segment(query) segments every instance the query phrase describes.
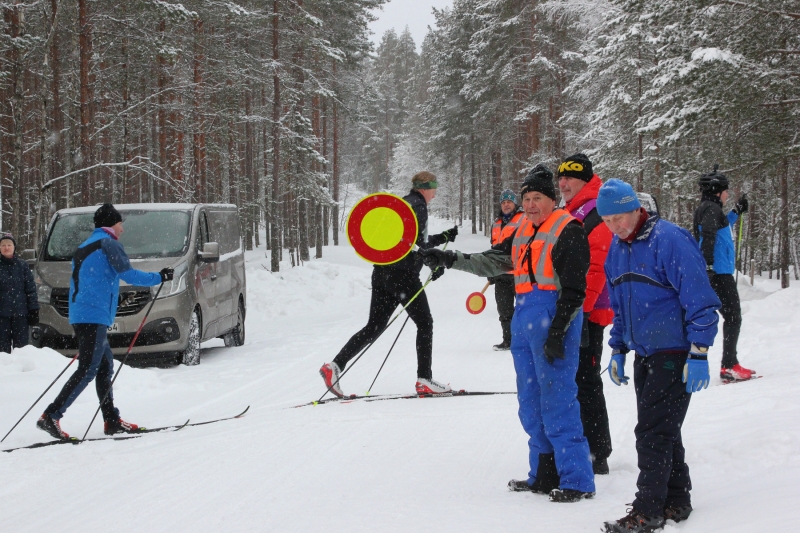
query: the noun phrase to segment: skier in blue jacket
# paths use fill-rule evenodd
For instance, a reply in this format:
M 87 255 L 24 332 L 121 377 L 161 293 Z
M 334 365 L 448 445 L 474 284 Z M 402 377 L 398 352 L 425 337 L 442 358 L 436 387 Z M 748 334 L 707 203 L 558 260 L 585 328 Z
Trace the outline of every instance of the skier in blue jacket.
M 735 279 L 733 275 L 735 271 L 735 248 L 732 230 L 739 216 L 747 212 L 749 205 L 746 195 L 742 195 L 734 207 L 725 215 L 722 209 L 729 196 L 729 182 L 728 177 L 718 171 L 718 165 L 714 165 L 712 172 L 702 175 L 698 181 L 702 194 L 701 202 L 695 212 L 693 225 L 694 235 L 698 241 L 706 264 L 706 270 L 712 287 L 722 303 L 720 313 L 724 319 L 723 332 L 723 354 L 721 363 L 720 378 L 724 381 L 741 381 L 751 379 L 755 376 L 755 371 L 741 366 L 737 354 L 737 346 L 742 320 L 740 301 Z
M 677 522 L 687 519 L 692 510 L 690 499 L 691 483 L 681 436 L 681 430 L 692 394 L 708 386 L 709 378 L 707 352 L 717 333 L 719 300 L 710 285 L 698 245 L 689 232 L 644 210 L 630 185 L 612 178 L 600 190 L 596 208 L 614 236 L 605 264 L 612 309 L 615 313 L 609 342 L 613 354 L 607 371 L 614 385 L 627 384 L 629 378 L 624 373 L 626 354 L 634 350 L 634 381 L 637 403 L 636 447 L 640 472 L 637 482 L 638 492 L 628 515 L 617 521 L 605 523 L 605 531 L 611 533 L 640 533 L 660 529 L 668 518 Z
M 54 401 L 50 404 L 37 422 L 37 427 L 59 439 L 68 439 L 69 435 L 62 430 L 59 421 L 69 407 L 95 377 L 98 397 L 102 402 L 101 409 L 105 423 L 104 432 L 108 435 L 122 432 L 133 433 L 140 431 L 138 426 L 122 420 L 113 404 L 111 385 L 113 373 L 113 357 L 107 338 L 107 328 L 113 324 L 117 309 L 120 278 L 132 285 L 151 286 L 171 280 L 173 276 L 173 269 L 166 268 L 157 273 L 149 273 L 133 269 L 123 247 L 118 239 L 123 233 L 122 217 L 112 204 L 104 204 L 94 214 L 95 231 L 78 248 L 73 256 L 69 298 L 69 320 L 75 331 L 79 344 L 78 368 L 65 385 Z

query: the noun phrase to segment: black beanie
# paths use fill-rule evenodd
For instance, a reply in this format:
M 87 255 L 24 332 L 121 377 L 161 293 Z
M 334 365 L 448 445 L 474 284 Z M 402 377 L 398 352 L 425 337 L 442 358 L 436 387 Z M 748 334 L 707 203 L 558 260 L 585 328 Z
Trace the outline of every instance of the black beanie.
M 11 240 L 16 250 L 17 244 L 12 234 L 10 233 L 0 233 L 0 241 L 5 240 Z
M 104 204 L 94 213 L 94 220 L 95 228 L 110 227 L 114 226 L 117 223 L 122 221 L 122 217 L 112 204 Z
M 581 153 L 577 153 L 565 159 L 558 168 L 558 177 L 566 176 L 579 179 L 585 182 L 589 182 L 592 179 L 593 175 L 592 163 L 587 156 Z
M 556 195 L 555 186 L 553 180 L 553 174 L 547 166 L 540 163 L 529 172 L 522 185 L 520 192 L 520 198 L 527 192 L 539 192 L 556 201 Z

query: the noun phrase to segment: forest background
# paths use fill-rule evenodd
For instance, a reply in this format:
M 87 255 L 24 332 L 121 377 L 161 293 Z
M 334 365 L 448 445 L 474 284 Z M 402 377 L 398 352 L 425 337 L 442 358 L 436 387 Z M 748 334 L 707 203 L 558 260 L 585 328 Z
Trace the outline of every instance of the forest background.
M 779 276 L 784 287 L 798 274 L 800 161 L 800 0 L 453 0 L 452 7 L 435 12 L 436 23 L 418 48 L 409 32 L 387 31 L 373 48 L 367 26 L 385 0 L 188 0 L 180 3 L 157 0 L 4 0 L 0 50 L 0 197 L 3 229 L 16 235 L 20 248 L 38 248 L 51 216 L 57 209 L 108 202 L 230 202 L 240 206 L 243 247 L 271 249 L 271 269 L 277 272 L 285 253 L 295 266 L 339 242 L 347 190 L 406 192 L 411 174 L 426 168 L 439 176 L 439 195 L 431 207 L 436 215 L 467 225 L 473 233 L 488 233 L 502 188 L 518 189 L 528 169 L 542 161 L 554 169 L 564 157 L 581 150 L 592 158 L 597 175 L 623 179 L 656 197 L 663 217 L 689 228 L 700 195 L 695 181 L 716 163 L 731 180 L 734 199 L 746 191 L 751 210 L 743 219 L 739 269 Z M 266 229 L 267 243 L 259 242 L 259 228 Z

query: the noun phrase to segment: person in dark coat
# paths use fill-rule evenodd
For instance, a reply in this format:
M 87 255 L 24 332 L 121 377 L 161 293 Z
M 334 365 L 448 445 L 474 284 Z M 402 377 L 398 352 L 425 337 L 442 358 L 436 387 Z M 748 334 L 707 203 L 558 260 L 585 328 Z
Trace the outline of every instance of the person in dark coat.
M 491 245 L 492 249 L 501 251 L 506 254 L 510 254 L 514 235 L 517 229 L 525 218 L 524 213 L 519 206 L 516 194 L 510 189 L 506 189 L 500 195 L 500 211 L 491 229 Z M 513 274 L 502 274 L 501 275 L 488 278 L 489 282 L 495 286 L 495 298 L 503 335 L 502 342 L 492 347 L 496 351 L 510 350 L 511 341 L 511 323 L 513 316 L 516 296 Z
M 319 371 L 329 391 L 339 397 L 344 396 L 339 380 L 348 362 L 371 343 L 375 341 L 385 328 L 398 305 L 406 306 L 406 311 L 417 328 L 416 347 L 418 364 L 416 388 L 417 394 L 434 394 L 450 392 L 451 388 L 432 379 L 432 347 L 433 321 L 426 295 L 419 277 L 423 264 L 422 258 L 417 251 L 413 251 L 400 260 L 390 265 L 375 265 L 372 274 L 372 293 L 368 323 L 345 344 L 332 362 L 324 364 Z M 458 232 L 457 226 L 436 235 L 428 235 L 428 219 L 427 204 L 435 197 L 437 186 L 436 176 L 423 170 L 412 177 L 412 190 L 403 198 L 413 209 L 418 222 L 417 247 L 421 250 L 454 241 Z M 443 273 L 442 269 L 431 278 L 436 279 Z
M 26 262 L 16 256 L 16 242 L 12 234 L 6 233 L 0 236 L 0 352 L 10 353 L 12 348 L 19 348 L 27 345 L 29 336 L 29 326 L 39 323 L 39 306 L 36 288 L 31 270 Z
M 732 230 L 740 216 L 747 212 L 749 205 L 746 196 L 742 195 L 734 207 L 726 215 L 723 211 L 723 207 L 729 196 L 729 179 L 715 167 L 711 172 L 704 175 L 697 181 L 702 193 L 701 202 L 694 214 L 693 230 L 706 263 L 706 272 L 712 287 L 722 303 L 720 314 L 724 317 L 723 334 L 723 353 L 719 378 L 724 381 L 741 381 L 751 379 L 756 375 L 754 370 L 743 367 L 738 361 L 737 346 L 742 320 L 740 300 L 734 276 L 735 268 L 735 247 Z

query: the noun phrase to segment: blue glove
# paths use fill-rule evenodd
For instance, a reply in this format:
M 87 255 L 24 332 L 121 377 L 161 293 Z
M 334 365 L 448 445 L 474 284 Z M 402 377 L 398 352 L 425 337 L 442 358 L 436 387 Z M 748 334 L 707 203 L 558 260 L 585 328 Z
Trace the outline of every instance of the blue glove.
M 608 368 L 609 376 L 611 380 L 615 385 L 619 386 L 623 384 L 627 385 L 630 378 L 624 375 L 624 368 L 626 356 L 624 353 L 617 352 L 613 353 Z
M 683 372 L 683 382 L 686 383 L 686 393 L 692 393 L 697 392 L 708 387 L 710 381 L 709 366 L 708 367 L 707 353 L 701 351 L 693 344 L 692 349 L 689 354 Z

